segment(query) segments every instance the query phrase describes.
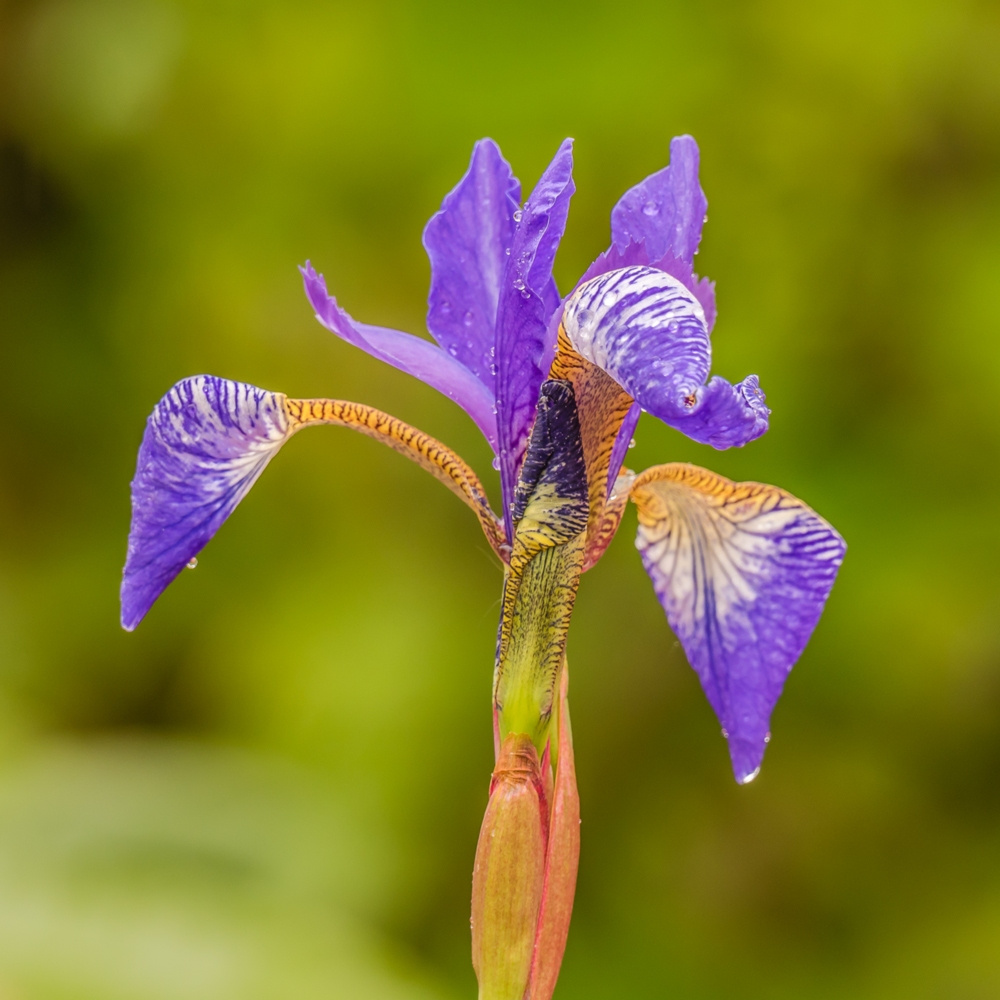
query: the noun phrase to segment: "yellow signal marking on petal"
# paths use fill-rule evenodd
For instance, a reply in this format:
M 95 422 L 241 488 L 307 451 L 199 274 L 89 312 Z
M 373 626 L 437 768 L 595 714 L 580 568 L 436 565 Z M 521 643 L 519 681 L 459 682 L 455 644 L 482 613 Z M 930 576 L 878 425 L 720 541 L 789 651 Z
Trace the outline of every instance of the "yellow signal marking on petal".
M 560 323 L 557 352 L 548 378 L 569 381 L 573 386 L 576 401 L 587 474 L 590 509 L 583 570 L 587 570 L 598 561 L 617 530 L 628 499 L 627 491 L 619 494 L 616 488 L 608 498 L 607 485 L 611 453 L 621 426 L 634 400 L 612 377 L 584 358 L 574 350 L 564 329 Z
M 704 596 L 699 593 L 699 585 L 711 584 L 715 617 L 724 621 L 733 605 L 757 599 L 755 571 L 766 548 L 766 541 L 804 513 L 821 521 L 808 506 L 788 492 L 774 486 L 752 482 L 738 483 L 689 463 L 672 463 L 653 467 L 636 476 L 629 496 L 637 507 L 639 523 L 638 548 L 652 557 L 671 578 L 674 596 L 685 609 L 683 616 L 689 623 L 705 615 Z
M 492 548 L 505 563 L 509 560 L 509 547 L 506 543 L 503 523 L 492 511 L 480 480 L 472 469 L 452 450 L 426 433 L 384 412 L 362 404 L 334 399 L 285 399 L 284 405 L 289 421 L 289 435 L 309 425 L 330 424 L 349 428 L 379 441 L 415 462 L 444 484 L 474 511 Z
M 630 497 L 637 507 L 641 524 L 651 527 L 676 512 L 670 501 L 669 484 L 692 489 L 706 498 L 709 509 L 723 509 L 728 520 L 737 522 L 754 518 L 778 508 L 793 507 L 800 508 L 806 506 L 791 494 L 777 487 L 753 482 L 737 483 L 710 471 L 687 463 L 670 463 L 649 468 L 635 477 L 632 483 Z M 667 492 L 657 488 L 652 484 L 663 484 Z

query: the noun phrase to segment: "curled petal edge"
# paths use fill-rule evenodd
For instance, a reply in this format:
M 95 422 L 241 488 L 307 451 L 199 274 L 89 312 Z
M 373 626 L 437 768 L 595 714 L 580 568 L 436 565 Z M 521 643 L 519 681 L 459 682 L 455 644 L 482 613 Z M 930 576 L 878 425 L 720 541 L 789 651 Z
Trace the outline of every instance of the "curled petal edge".
M 564 306 L 561 323 L 571 347 L 585 359 L 607 373 L 644 409 L 693 439 L 720 449 L 744 445 L 767 431 L 769 413 L 756 376 L 750 376 L 734 386 L 717 375 L 705 384 L 711 364 L 711 345 L 701 304 L 682 282 L 663 271 L 638 265 L 607 272 L 579 286 Z

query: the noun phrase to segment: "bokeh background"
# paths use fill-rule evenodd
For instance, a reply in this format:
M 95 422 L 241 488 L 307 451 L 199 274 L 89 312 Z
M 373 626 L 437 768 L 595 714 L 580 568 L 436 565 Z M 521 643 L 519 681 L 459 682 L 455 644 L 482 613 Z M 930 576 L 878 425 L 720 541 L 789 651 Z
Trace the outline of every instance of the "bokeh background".
M 497 491 L 487 447 L 463 412 L 433 391 L 338 341 L 312 319 L 295 266 L 310 257 L 351 312 L 367 321 L 422 332 L 428 274 L 420 228 L 465 169 L 473 140 L 494 136 L 529 190 L 564 135 L 575 136 L 577 192 L 555 270 L 564 290 L 609 241 L 608 212 L 624 190 L 666 162 L 671 135 L 696 135 L 710 211 L 697 269 L 718 282 L 715 371 L 733 380 L 758 372 L 774 412 L 770 433 L 747 448 L 719 454 L 643 417 L 631 465 L 690 459 L 731 477 L 777 483 L 805 499 L 843 531 L 851 548 L 826 612 L 775 713 L 765 768 L 752 786 L 735 786 L 719 728 L 667 626 L 631 543 L 633 512 L 606 558 L 583 581 L 569 645 L 584 847 L 576 910 L 557 998 L 978 999 L 1000 996 L 1000 6 L 985 0 L 495 3 L 287 0 L 8 0 L 0 6 L 0 990 L 2 1000 L 449 1000 L 475 996 L 468 941 L 469 876 L 492 763 L 489 693 L 501 574 L 469 512 L 421 470 L 371 441 L 333 428 L 303 434 L 281 453 L 230 522 L 132 635 L 118 628 L 117 592 L 129 517 L 128 487 L 146 414 L 174 380 L 205 371 L 297 395 L 352 398 L 384 408 L 453 445 Z

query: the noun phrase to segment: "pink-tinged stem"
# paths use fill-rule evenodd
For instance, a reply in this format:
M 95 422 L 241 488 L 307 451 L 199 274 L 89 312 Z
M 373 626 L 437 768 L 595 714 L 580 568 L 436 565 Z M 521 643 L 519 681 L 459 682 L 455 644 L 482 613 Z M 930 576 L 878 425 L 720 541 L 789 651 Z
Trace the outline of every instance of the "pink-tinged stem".
M 528 735 L 510 733 L 503 742 L 491 784 L 490 799 L 481 829 L 473 877 L 472 910 L 472 959 L 479 982 L 479 1000 L 523 1000 L 531 971 L 537 925 L 544 889 L 549 815 L 537 751 Z
M 564 660 L 560 683 L 558 731 L 558 753 L 545 866 L 544 885 L 535 942 L 529 986 L 524 1000 L 550 1000 L 556 984 L 568 935 L 576 885 L 580 845 L 580 805 L 576 782 L 568 699 L 568 671 Z

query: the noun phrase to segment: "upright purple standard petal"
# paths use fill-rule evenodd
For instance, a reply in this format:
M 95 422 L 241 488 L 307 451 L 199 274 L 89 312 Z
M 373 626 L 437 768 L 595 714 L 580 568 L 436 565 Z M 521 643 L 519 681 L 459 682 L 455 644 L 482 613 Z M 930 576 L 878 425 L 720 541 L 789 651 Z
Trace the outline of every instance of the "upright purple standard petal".
M 546 375 L 541 366 L 548 349 L 548 321 L 561 302 L 552 274 L 554 257 L 565 228 L 570 199 L 575 189 L 572 179 L 572 139 L 563 142 L 526 202 L 516 230 L 500 296 L 496 337 L 497 381 L 496 385 L 497 429 L 504 508 L 508 537 L 513 537 L 510 510 L 518 474 L 534 417 L 540 386 Z
M 574 349 L 589 361 L 606 371 L 646 410 L 693 439 L 720 449 L 743 445 L 767 431 L 769 413 L 755 375 L 734 386 L 717 376 L 705 385 L 711 362 L 711 345 L 701 304 L 681 282 L 663 271 L 649 267 L 633 266 L 603 274 L 581 285 L 567 301 L 563 314 L 563 325 Z
M 796 498 L 778 488 L 754 483 L 735 483 L 695 466 L 679 463 L 651 468 L 635 479 L 631 498 L 638 506 L 639 526 L 636 544 L 670 624 L 724 729 L 737 782 L 744 783 L 756 777 L 770 734 L 770 718 L 787 676 L 813 632 L 845 554 L 846 543 L 827 522 Z
M 699 149 L 694 139 L 686 134 L 671 140 L 669 165 L 648 177 L 625 193 L 611 212 L 612 242 L 623 252 L 631 241 L 638 243 L 644 241 L 651 262 L 660 260 L 669 254 L 684 261 L 690 266 L 697 251 L 707 210 L 707 201 L 699 183 Z
M 324 280 L 308 262 L 300 270 L 303 276 L 306 293 L 320 323 L 343 339 L 373 356 L 423 381 L 455 401 L 473 419 L 496 452 L 498 448 L 493 393 L 473 372 L 454 357 L 430 341 L 395 330 L 358 323 L 341 308 L 334 297 L 328 294 Z
M 139 451 L 135 477 L 132 483 L 132 518 L 121 590 L 121 623 L 126 630 L 133 630 L 168 584 L 204 546 L 233 511 L 288 436 L 289 426 L 283 396 L 245 384 L 204 375 L 183 380 L 169 390 L 150 415 Z
M 520 185 L 493 139 L 482 139 L 474 147 L 469 168 L 457 186 L 445 197 L 441 209 L 427 222 L 422 239 L 431 263 L 431 283 L 428 301 L 427 327 L 440 346 L 464 365 L 493 392 L 495 379 L 494 337 L 499 296 L 516 225 L 514 217 L 520 206 Z
M 612 246 L 587 269 L 579 284 L 599 275 L 625 267 L 638 265 L 655 267 L 675 277 L 690 290 L 702 306 L 707 330 L 712 331 L 716 315 L 714 283 L 693 273 L 693 258 L 697 251 L 706 214 L 707 202 L 698 180 L 699 150 L 693 137 L 685 135 L 674 138 L 671 143 L 670 164 L 642 181 L 623 195 L 611 213 Z

